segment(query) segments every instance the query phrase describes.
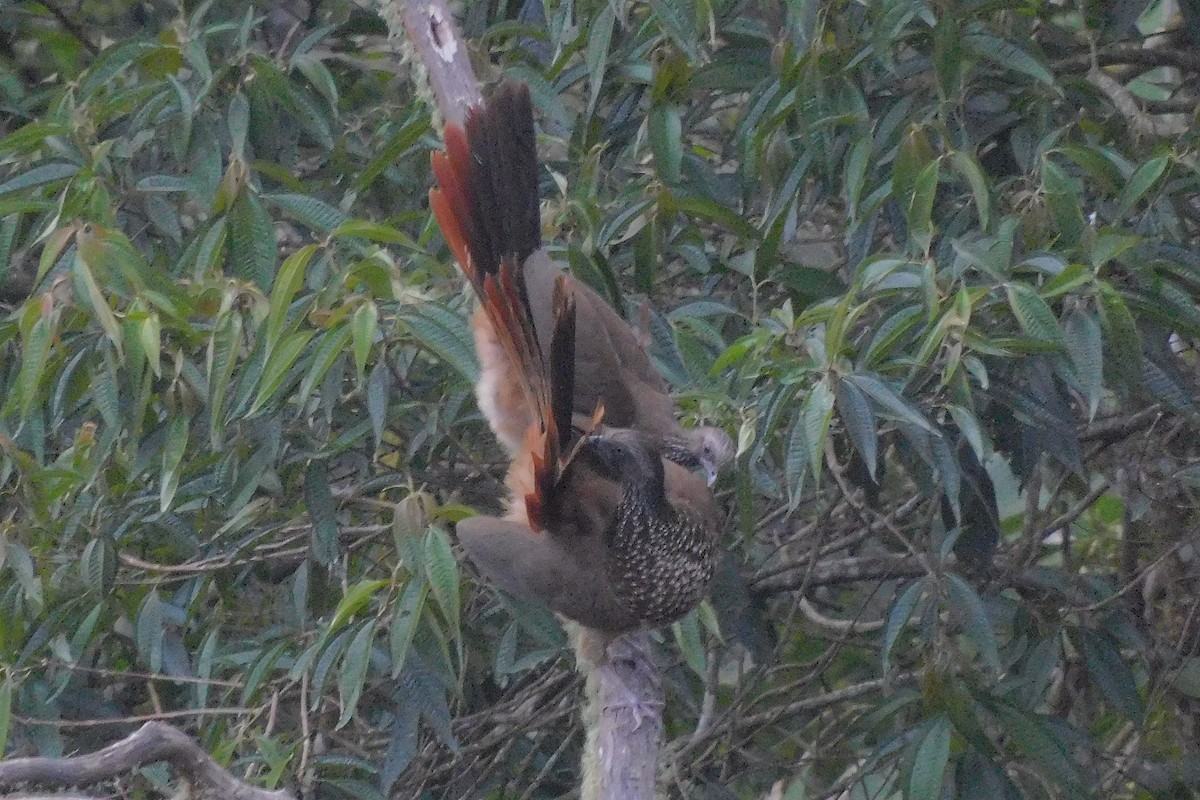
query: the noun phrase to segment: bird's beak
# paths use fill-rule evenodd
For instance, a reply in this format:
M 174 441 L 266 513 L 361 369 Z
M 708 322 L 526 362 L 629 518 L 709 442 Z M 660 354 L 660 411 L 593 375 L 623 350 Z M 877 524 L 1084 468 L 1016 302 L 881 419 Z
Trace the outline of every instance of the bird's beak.
M 706 464 L 704 468 L 706 476 L 707 484 L 710 488 L 714 485 L 718 477 L 718 467 L 714 464 Z

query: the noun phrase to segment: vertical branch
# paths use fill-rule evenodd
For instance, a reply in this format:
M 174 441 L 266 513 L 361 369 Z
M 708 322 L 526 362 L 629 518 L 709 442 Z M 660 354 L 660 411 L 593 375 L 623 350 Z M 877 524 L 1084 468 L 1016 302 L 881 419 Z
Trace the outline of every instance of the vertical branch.
M 633 633 L 619 637 L 608 646 L 606 659 L 600 666 L 588 667 L 586 657 L 577 646 L 577 663 L 586 673 L 586 703 L 583 714 L 586 737 L 583 759 L 581 800 L 654 800 L 658 758 L 663 722 L 664 696 L 661 669 L 654 660 L 651 639 L 647 633 Z
M 470 63 L 466 43 L 452 17 L 445 0 L 382 0 L 380 9 L 392 35 L 398 36 L 403 28 L 412 45 L 419 64 L 425 68 L 438 108 L 447 122 L 463 124 L 468 109 L 482 101 L 479 85 Z
M 654 800 L 655 784 L 664 708 L 661 667 L 653 660 L 651 639 L 644 632 L 622 636 L 605 648 L 599 635 L 570 624 L 578 633 L 575 649 L 578 669 L 587 675 L 586 701 L 583 716 L 586 738 L 582 769 L 582 800 Z M 470 64 L 466 44 L 443 0 L 383 0 L 380 11 L 393 35 L 405 30 L 419 65 L 425 69 L 439 110 L 445 121 L 462 125 L 469 107 L 483 102 L 479 86 Z

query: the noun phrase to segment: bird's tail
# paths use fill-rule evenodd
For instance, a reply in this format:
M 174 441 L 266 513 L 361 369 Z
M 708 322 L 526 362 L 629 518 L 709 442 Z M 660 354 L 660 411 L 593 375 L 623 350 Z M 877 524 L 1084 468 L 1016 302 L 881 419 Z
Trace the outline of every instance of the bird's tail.
M 483 301 L 482 281 L 485 276 L 498 274 L 501 262 L 507 258 L 520 265 L 541 246 L 537 156 L 532 109 L 527 86 L 507 82 L 482 106 L 473 107 L 466 116 L 465 130 L 457 125 L 447 125 L 444 132 L 446 151 L 432 153 L 432 164 L 438 187 L 430 191 L 431 204 L 441 229 L 461 267 Z
M 506 83 L 483 108 L 475 107 L 467 114 L 465 130 L 450 124 L 445 129 L 446 151 L 432 153 L 432 163 L 438 186 L 430 191 L 430 201 L 441 230 L 480 301 L 481 307 L 512 365 L 520 372 L 522 388 L 535 421 L 526 436 L 532 474 L 518 479 L 530 525 L 535 531 L 544 528 L 545 512 L 567 462 L 563 457 L 570 436 L 574 385 L 575 301 L 560 279 L 556 282 L 553 301 L 554 323 L 548 350 L 543 350 L 538 339 L 523 272 L 524 261 L 541 246 L 537 185 L 537 161 L 531 108 L 527 87 Z

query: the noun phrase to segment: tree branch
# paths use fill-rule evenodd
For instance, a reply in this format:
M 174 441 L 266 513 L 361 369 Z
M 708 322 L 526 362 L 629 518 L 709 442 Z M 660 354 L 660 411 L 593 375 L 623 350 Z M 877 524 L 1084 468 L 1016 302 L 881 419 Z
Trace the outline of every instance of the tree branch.
M 235 777 L 219 765 L 191 738 L 177 729 L 160 722 L 148 722 L 137 731 L 123 739 L 102 749 L 86 755 L 62 758 L 18 758 L 0 762 L 0 791 L 11 790 L 22 784 L 43 787 L 85 786 L 108 780 L 148 764 L 159 762 L 168 762 L 204 796 L 226 800 L 293 800 L 293 795 L 285 790 L 271 791 L 255 787 Z

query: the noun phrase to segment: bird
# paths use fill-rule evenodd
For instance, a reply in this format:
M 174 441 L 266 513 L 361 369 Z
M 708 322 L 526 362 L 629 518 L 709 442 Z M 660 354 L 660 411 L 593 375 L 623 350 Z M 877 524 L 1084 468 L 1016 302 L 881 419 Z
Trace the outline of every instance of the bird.
M 637 334 L 595 290 L 566 272 L 562 264 L 553 260 L 542 243 L 538 185 L 538 163 L 532 107 L 526 85 L 505 82 L 483 107 L 476 106 L 467 114 L 466 129 L 450 124 L 445 129 L 445 151 L 433 154 L 433 169 L 439 186 L 430 197 L 438 222 L 460 265 L 475 264 L 467 273 L 478 295 L 477 276 L 488 273 L 504 255 L 519 262 L 535 328 L 545 349 L 551 318 L 551 290 L 561 276 L 575 301 L 578 325 L 588 338 L 578 343 L 575 353 L 574 412 L 586 417 L 602 402 L 607 426 L 640 430 L 659 440 L 666 454 L 681 465 L 702 469 L 711 485 L 734 454 L 731 438 L 720 428 L 709 426 L 686 429 L 681 426 L 667 385 L 652 363 Z M 483 307 L 473 315 L 472 326 L 482 374 L 475 388 L 478 404 L 500 443 L 511 457 L 523 446 L 524 432 L 533 421 L 518 380 Z
M 512 459 L 506 479 L 510 494 L 504 516 L 477 516 L 458 521 L 457 536 L 471 560 L 493 584 L 517 596 L 540 602 L 566 618 L 608 636 L 664 625 L 681 618 L 702 600 L 711 578 L 717 551 L 719 511 L 709 485 L 732 451 L 720 429 L 686 430 L 676 421 L 674 403 L 631 328 L 596 293 L 552 262 L 542 244 L 537 189 L 537 158 L 532 109 L 527 87 L 510 83 L 502 85 L 487 103 L 469 110 L 463 126 L 445 126 L 445 151 L 434 151 L 432 162 L 437 186 L 430 191 L 430 204 L 446 240 L 480 302 L 472 323 L 482 373 L 476 388 L 480 409 Z

